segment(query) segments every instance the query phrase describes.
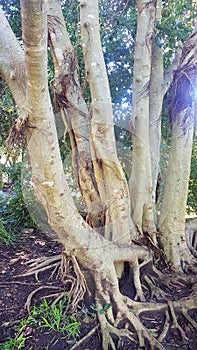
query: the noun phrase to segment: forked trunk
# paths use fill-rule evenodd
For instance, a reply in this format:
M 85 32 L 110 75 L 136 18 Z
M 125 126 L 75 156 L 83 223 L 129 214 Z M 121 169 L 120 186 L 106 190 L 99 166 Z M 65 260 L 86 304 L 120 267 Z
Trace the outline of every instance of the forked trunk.
M 82 90 L 80 85 L 78 73 L 78 64 L 76 55 L 73 47 L 70 41 L 66 28 L 62 12 L 61 3 L 54 0 L 48 1 L 48 19 L 49 39 L 55 70 L 55 76 L 53 82 L 53 86 L 56 100 L 60 108 L 63 120 L 66 125 L 66 131 L 69 135 L 72 149 L 72 162 L 74 173 L 86 206 L 86 219 L 88 223 L 102 233 L 104 225 L 103 205 L 99 195 L 95 178 L 89 141 L 90 137 L 90 114 L 82 94 Z

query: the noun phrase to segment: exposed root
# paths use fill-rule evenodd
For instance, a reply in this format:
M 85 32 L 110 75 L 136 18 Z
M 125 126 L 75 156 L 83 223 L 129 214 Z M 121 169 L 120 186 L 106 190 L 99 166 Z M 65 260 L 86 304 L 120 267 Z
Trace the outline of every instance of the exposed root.
M 153 291 L 153 295 L 160 299 L 160 302 L 149 302 L 143 301 L 141 302 L 133 300 L 121 294 L 114 283 L 109 287 L 110 279 L 107 277 L 103 278 L 103 284 L 97 284 L 96 293 L 96 300 L 98 319 L 101 327 L 102 339 L 102 349 L 104 350 L 124 348 L 124 340 L 126 336 L 131 342 L 139 344 L 139 349 L 143 349 L 147 347 L 148 342 L 148 349 L 164 349 L 162 343 L 171 329 L 175 329 L 179 331 L 184 340 L 189 341 L 183 329 L 178 322 L 175 312 L 182 312 L 185 317 L 192 326 L 197 330 L 197 325 L 188 314 L 187 311 L 196 308 L 197 291 L 194 286 L 190 297 L 186 297 L 178 301 L 171 301 L 166 297 L 166 293 L 159 289 L 152 281 L 150 277 L 145 278 L 147 283 Z M 156 339 L 150 328 L 150 330 L 142 323 L 144 317 L 142 315 L 142 322 L 139 317 L 143 312 L 149 312 L 154 313 L 160 312 L 165 313 L 165 321 L 162 330 L 158 324 L 156 331 L 158 335 Z M 102 277 L 97 280 L 101 281 Z M 105 290 L 107 282 L 107 290 Z M 185 287 L 188 286 L 186 282 Z M 96 275 L 95 280 L 97 281 Z M 111 271 L 113 275 L 112 268 Z
M 56 298 L 55 299 L 52 304 L 52 307 L 62 299 L 66 296 L 70 295 L 68 294 L 70 293 L 62 292 L 60 293 L 58 293 Z
M 168 296 L 168 295 L 155 285 L 150 277 L 146 275 L 145 277 L 144 275 L 144 279 L 147 284 L 149 287 L 150 293 L 150 297 L 151 299 L 156 298 L 158 300 L 167 300 Z
M 170 327 L 170 319 L 169 312 L 170 311 L 166 310 L 165 315 L 165 321 L 164 325 L 163 330 L 159 336 L 158 339 L 159 342 L 161 342 L 166 338 L 168 331 Z
M 87 339 L 93 335 L 100 326 L 101 325 L 97 325 L 82 338 L 75 344 L 69 349 L 72 350 L 78 349 L 78 347 L 84 343 Z
M 29 265 L 30 269 L 34 269 L 34 268 L 38 269 L 49 265 L 50 264 L 55 261 L 61 260 L 62 256 L 61 254 L 57 255 L 56 255 L 52 257 L 40 257 L 36 259 L 32 259 L 26 262 L 26 265 Z
M 197 324 L 189 315 L 187 311 L 188 310 L 183 309 L 182 312 L 182 313 L 185 318 L 193 327 L 197 332 Z
M 30 309 L 32 301 L 32 299 L 37 292 L 44 289 L 56 289 L 54 290 L 60 289 L 58 290 L 62 289 L 60 287 L 50 286 L 40 286 L 40 287 L 32 291 L 29 295 L 26 302 L 24 308 L 25 306 L 25 310 L 26 308 L 29 314 L 30 313 Z
M 49 278 L 52 279 L 58 268 L 59 270 L 58 276 L 60 276 L 65 288 L 69 284 L 69 294 L 72 298 L 71 309 L 74 310 L 79 302 L 79 301 L 83 299 L 85 292 L 90 292 L 88 291 L 85 279 L 81 271 L 75 256 L 74 255 L 67 257 L 63 251 L 63 255 L 61 254 L 51 257 L 42 257 L 37 259 L 33 259 L 27 262 L 27 264 L 30 267 L 28 271 L 22 274 L 15 276 L 15 278 L 20 277 L 24 277 L 29 276 L 34 274 L 37 282 L 39 282 L 39 273 L 46 271 L 52 268 L 54 268 Z
M 81 271 L 77 261 L 74 255 L 69 257 L 66 256 L 63 251 L 63 253 L 52 257 L 42 257 L 37 259 L 33 259 L 27 262 L 27 265 L 29 265 L 29 270 L 22 274 L 13 277 L 20 277 L 24 277 L 28 276 L 35 275 L 36 281 L 39 282 L 39 273 L 46 271 L 52 268 L 54 268 L 49 278 L 52 279 L 59 268 L 58 276 L 61 278 L 63 285 L 62 287 L 45 286 L 41 286 L 30 293 L 25 304 L 25 308 L 30 312 L 30 307 L 32 300 L 33 296 L 39 291 L 46 288 L 51 289 L 55 289 L 64 290 L 64 291 L 55 295 L 57 296 L 53 303 L 57 303 L 66 294 L 72 297 L 71 310 L 74 310 L 78 304 L 80 300 L 82 300 L 86 291 L 91 292 L 88 291 L 84 276 Z M 67 286 L 68 292 L 64 292 Z M 54 295 L 50 295 L 50 297 L 54 297 Z
M 132 266 L 133 274 L 134 283 L 136 291 L 136 296 L 135 294 L 134 300 L 138 300 L 139 299 L 140 301 L 144 301 L 146 300 L 144 295 L 142 289 L 140 278 L 140 266 L 137 261 L 135 265 L 133 262 Z
M 89 294 L 91 294 L 88 289 L 87 286 L 83 273 L 82 273 L 75 256 L 73 255 L 69 257 L 67 257 L 67 255 L 63 253 L 59 274 L 60 274 L 62 281 L 65 287 L 68 283 L 69 285 L 69 295 L 72 296 L 72 300 L 71 307 L 72 310 L 76 309 L 76 308 L 78 304 L 83 298 L 86 292 Z M 72 269 L 74 269 L 74 273 L 73 275 Z
M 102 305 L 97 301 L 98 313 L 98 318 L 101 326 L 101 330 L 103 338 L 102 350 L 108 350 L 110 346 L 113 350 L 117 349 L 115 341 L 113 335 L 119 338 L 119 339 L 125 337 L 135 342 L 137 341 L 133 336 L 131 328 L 134 328 L 138 337 L 139 349 L 145 348 L 145 338 L 149 343 L 151 349 L 156 348 L 160 350 L 164 350 L 164 348 L 160 342 L 156 339 L 154 337 L 149 330 L 145 327 L 137 316 L 132 312 L 128 308 L 124 301 L 124 297 L 119 295 L 118 300 L 116 301 L 118 312 L 115 320 L 112 324 L 110 321 L 110 317 L 108 317 L 108 309 L 105 313 L 101 313 L 101 309 Z M 117 328 L 121 322 L 124 323 L 124 329 L 121 324 L 121 329 Z
M 172 327 L 175 329 L 178 329 L 183 339 L 188 340 L 188 339 L 185 334 L 185 333 L 182 328 L 179 324 L 176 317 L 174 310 L 172 301 L 169 301 L 168 303 L 172 319 L 173 323 Z
M 44 257 L 36 259 L 31 260 L 26 264 L 30 265 L 30 269 L 26 272 L 23 274 L 19 274 L 21 275 L 14 276 L 15 278 L 20 277 L 24 277 L 32 275 L 36 274 L 35 275 L 36 282 L 37 281 L 39 281 L 39 277 L 38 276 L 40 272 L 43 272 L 53 267 L 56 269 L 60 266 L 60 262 L 62 257 L 62 255 L 55 255 L 57 256 L 49 257 Z
M 144 296 L 140 279 L 141 267 L 150 261 L 150 255 L 139 247 L 139 253 L 135 252 L 129 261 L 133 274 L 133 280 L 136 291 L 136 295 L 134 300 L 122 295 L 119 290 L 118 281 L 114 264 L 108 259 L 104 260 L 104 268 L 98 264 L 98 268 L 90 269 L 91 276 L 95 282 L 94 298 L 97 308 L 97 312 L 99 324 L 88 333 L 76 344 L 72 346 L 70 350 L 76 349 L 93 334 L 100 326 L 102 337 L 102 349 L 107 350 L 111 349 L 116 350 L 124 348 L 125 337 L 133 344 L 138 344 L 138 348 L 142 349 L 146 348 L 164 350 L 162 342 L 166 337 L 170 329 L 174 329 L 178 330 L 184 340 L 188 340 L 184 331 L 177 319 L 176 312 L 181 312 L 187 321 L 197 330 L 197 323 L 189 316 L 188 311 L 196 308 L 197 300 L 197 289 L 193 283 L 194 278 L 188 278 L 186 282 L 180 279 L 180 287 L 185 288 L 190 287 L 191 295 L 178 301 L 169 301 L 169 295 L 156 286 L 157 280 L 160 286 L 163 281 L 163 275 L 158 272 L 149 266 L 149 276 L 142 276 L 151 291 L 151 299 L 157 299 L 152 302 L 147 302 Z M 56 289 L 56 293 L 47 296 L 55 298 L 53 304 L 57 303 L 60 299 L 66 296 L 72 297 L 71 310 L 75 309 L 79 301 L 83 299 L 85 292 L 90 294 L 83 274 L 76 258 L 74 255 L 68 256 L 64 253 L 51 258 L 40 258 L 35 260 L 31 260 L 28 264 L 30 268 L 28 272 L 19 277 L 35 274 L 37 278 L 40 272 L 53 268 L 52 278 L 59 267 L 57 277 L 61 277 L 63 287 L 44 286 L 40 286 L 29 294 L 25 306 L 29 313 L 30 308 L 34 295 L 43 289 Z M 152 320 L 146 321 L 142 313 L 147 312 L 159 312 L 165 313 L 165 322 L 161 330 L 161 324 L 156 326 L 157 338 L 155 338 L 151 328 L 147 328 L 144 323 Z M 172 287 L 175 278 L 168 275 L 168 279 L 165 280 L 164 287 Z

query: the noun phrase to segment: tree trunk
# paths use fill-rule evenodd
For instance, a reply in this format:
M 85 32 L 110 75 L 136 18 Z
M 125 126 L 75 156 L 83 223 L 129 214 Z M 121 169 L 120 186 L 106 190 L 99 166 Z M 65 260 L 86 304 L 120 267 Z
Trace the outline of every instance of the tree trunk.
M 188 108 L 188 109 L 180 112 L 175 118 L 179 121 L 173 125 L 171 149 L 168 164 L 167 175 L 165 181 L 165 189 L 160 212 L 159 223 L 160 239 L 166 258 L 172 269 L 181 270 L 185 268 L 185 263 L 190 262 L 191 260 L 191 255 L 186 244 L 185 229 L 185 213 L 187 200 L 188 186 L 190 171 L 193 134 L 193 128 L 194 108 Z M 186 119 L 189 118 L 185 126 L 187 130 L 182 129 Z
M 93 278 L 89 286 L 90 277 L 86 280 L 87 287 L 91 287 L 89 291 L 96 300 L 98 307 L 104 307 L 108 301 L 111 305 L 114 302 L 118 305 L 121 299 L 121 305 L 124 305 L 123 297 L 119 291 L 118 280 L 114 265 L 128 260 L 134 272 L 134 282 L 137 298 L 144 300 L 140 281 L 139 262 L 149 262 L 151 258 L 149 251 L 143 247 L 140 246 L 121 244 L 110 242 L 91 228 L 83 219 L 78 212 L 71 199 L 71 195 L 67 186 L 60 156 L 56 128 L 48 91 L 47 78 L 47 59 L 46 10 L 44 4 L 40 13 L 40 4 L 38 0 L 33 0 L 29 4 L 25 0 L 21 0 L 22 18 L 27 18 L 30 12 L 32 16 L 29 22 L 23 21 L 23 37 L 26 54 L 26 69 L 28 82 L 27 97 L 27 103 L 31 111 L 28 115 L 28 119 L 34 129 L 28 131 L 28 148 L 32 171 L 32 177 L 36 196 L 46 210 L 50 226 L 57 234 L 64 247 L 64 252 L 67 256 L 76 257 L 80 267 L 85 275 L 89 274 Z M 113 312 L 108 312 L 113 321 Z M 133 315 L 137 322 L 137 318 Z M 104 349 L 108 349 L 105 345 Z
M 131 201 L 132 217 L 139 233 L 142 235 L 144 231 L 148 232 L 154 236 L 156 230 L 155 228 L 153 214 L 153 201 L 152 197 L 153 193 L 151 163 L 150 144 L 149 125 L 150 121 L 149 116 L 150 102 L 149 93 L 151 77 L 151 69 L 152 53 L 155 25 L 155 15 L 156 11 L 154 2 L 150 2 L 147 0 L 143 0 L 137 1 L 138 13 L 138 21 L 136 42 L 134 67 L 133 90 L 132 140 L 133 145 L 132 154 L 132 167 L 130 181 L 130 189 Z
M 0 74 L 7 84 L 12 92 L 13 97 L 16 103 L 19 107 L 20 123 L 21 123 L 24 117 L 25 113 L 25 93 L 26 89 L 25 62 L 25 57 L 24 53 L 6 18 L 1 7 L 0 8 L 0 19 L 1 23 L 0 30 L 0 39 L 1 37 L 0 46 Z
M 54 0 L 48 1 L 48 17 L 49 39 L 55 70 L 55 76 L 53 82 L 53 86 L 55 94 L 55 98 L 60 107 L 62 116 L 66 124 L 66 130 L 69 134 L 72 150 L 72 163 L 75 175 L 83 198 L 87 209 L 86 218 L 87 222 L 93 227 L 97 229 L 102 233 L 104 225 L 103 205 L 99 195 L 95 178 L 89 140 L 90 138 L 90 114 L 83 97 L 78 75 L 78 62 L 67 32 L 62 12 L 61 3 Z
M 162 86 L 163 82 L 163 56 L 162 49 L 158 46 L 154 46 L 153 54 L 152 59 L 152 65 L 150 87 L 150 128 L 149 126 L 150 134 L 150 144 L 151 160 L 152 180 L 153 196 L 154 220 L 155 224 L 157 224 L 157 218 L 155 205 L 156 203 L 156 191 L 158 179 L 159 171 L 160 154 L 161 132 L 161 118 L 163 99 L 163 90 Z
M 136 238 L 134 226 L 131 220 L 130 211 L 130 203 L 128 187 L 124 174 L 116 153 L 116 148 L 114 132 L 112 106 L 107 75 L 104 61 L 100 39 L 99 12 L 98 5 L 98 1 L 92 0 L 80 1 L 81 25 L 81 39 L 85 64 L 86 74 L 90 89 L 92 102 L 91 105 L 91 133 L 90 142 L 94 169 L 94 173 L 99 193 L 104 207 L 105 223 L 105 237 L 110 240 L 128 243 L 131 238 Z
M 161 39 L 156 31 L 153 49 L 151 67 L 150 92 L 150 104 L 149 108 L 150 118 L 149 134 L 150 140 L 151 164 L 152 176 L 153 199 L 154 219 L 156 225 L 157 223 L 157 218 L 155 205 L 156 203 L 156 189 L 158 180 L 159 170 L 160 154 L 161 132 L 161 118 L 163 99 L 163 82 L 164 78 L 163 65 L 163 50 L 161 46 Z M 157 24 L 161 24 L 161 9 L 162 7 L 161 0 L 158 0 L 156 8 L 156 18 Z
M 185 233 L 185 217 L 191 159 L 194 122 L 194 116 L 196 112 L 197 58 L 197 50 L 196 46 L 197 32 L 194 32 L 186 41 L 183 48 L 180 64 L 174 76 L 173 85 L 171 91 L 172 99 L 170 113 L 172 128 L 172 141 L 168 164 L 168 169 L 165 184 L 165 188 L 162 202 L 159 222 L 160 238 L 167 260 L 173 269 L 180 271 L 187 268 L 186 264 L 192 262 L 192 257 L 186 244 Z

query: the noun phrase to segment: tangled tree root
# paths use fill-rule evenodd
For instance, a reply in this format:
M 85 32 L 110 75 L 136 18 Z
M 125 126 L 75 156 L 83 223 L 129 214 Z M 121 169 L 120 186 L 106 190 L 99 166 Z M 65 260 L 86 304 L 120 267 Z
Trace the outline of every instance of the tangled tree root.
M 98 313 L 98 317 L 101 328 L 101 332 L 103 337 L 102 350 L 108 350 L 110 347 L 114 350 L 119 349 L 118 342 L 113 339 L 117 338 L 121 339 L 125 337 L 139 344 L 139 349 L 144 349 L 147 341 L 149 345 L 148 349 L 165 349 L 162 343 L 166 337 L 169 330 L 172 329 L 177 329 L 180 333 L 183 339 L 187 341 L 188 339 L 184 331 L 178 322 L 175 312 L 182 312 L 182 314 L 189 323 L 197 330 L 197 324 L 188 314 L 189 310 L 196 308 L 196 302 L 197 296 L 192 294 L 190 298 L 186 298 L 175 302 L 170 301 L 161 303 L 141 302 L 137 302 L 121 295 L 120 294 L 116 302 L 116 306 L 118 310 L 117 314 L 115 318 L 111 317 L 112 311 L 105 310 L 107 311 L 104 313 L 100 312 L 102 309 L 102 305 L 97 301 Z M 155 338 L 149 329 L 145 327 L 139 317 L 141 313 L 146 312 L 147 311 L 156 312 L 160 311 L 165 313 L 165 320 L 163 328 L 157 338 Z M 120 324 L 122 328 L 124 322 L 124 328 L 119 329 Z M 138 339 L 135 338 L 135 334 L 137 334 Z
M 114 337 L 115 336 L 119 338 L 119 340 L 124 337 L 137 343 L 137 339 L 134 338 L 135 336 L 133 332 L 133 328 L 137 336 L 139 345 L 139 349 L 145 348 L 145 339 L 148 341 L 151 349 L 157 348 L 163 350 L 164 348 L 162 345 L 151 333 L 142 323 L 136 314 L 131 310 L 128 307 L 124 301 L 124 297 L 119 295 L 119 299 L 117 302 L 118 311 L 117 316 L 113 321 L 107 310 L 105 313 L 98 312 L 98 318 L 101 326 L 101 330 L 103 337 L 102 350 L 108 350 L 110 346 L 113 350 L 117 350 L 117 342 L 115 342 Z M 119 325 L 124 319 L 124 328 L 118 329 Z M 97 303 L 99 310 L 101 310 L 102 305 Z
M 197 302 L 197 288 L 189 276 L 186 282 L 183 278 L 175 282 L 174 278 L 169 275 L 164 278 L 163 286 L 167 286 L 167 292 L 163 291 L 161 287 L 164 276 L 151 265 L 148 272 L 142 279 L 140 268 L 144 265 L 143 260 L 148 263 L 150 262 L 149 256 L 145 254 L 139 263 L 136 255 L 129 263 L 133 272 L 133 280 L 136 291 L 136 296 L 134 300 L 121 294 L 119 287 L 114 264 L 109 261 L 104 270 L 100 265 L 100 269 L 90 270 L 95 284 L 95 291 L 94 298 L 96 306 L 98 320 L 99 324 L 86 334 L 79 342 L 72 346 L 70 350 L 76 349 L 91 336 L 100 326 L 100 332 L 102 335 L 102 350 L 113 350 L 124 349 L 125 338 L 138 349 L 155 349 L 164 350 L 165 348 L 162 343 L 167 336 L 169 331 L 175 329 L 179 332 L 184 340 L 189 341 L 176 316 L 177 312 L 182 314 L 186 321 L 197 331 L 197 323 L 191 317 L 188 312 L 196 308 Z M 48 258 L 47 257 L 29 261 L 30 270 L 23 274 L 19 277 L 27 276 L 35 274 L 37 280 L 40 272 L 53 268 L 53 271 L 50 276 L 53 277 L 57 271 L 57 277 L 61 277 L 62 283 L 62 287 L 45 286 L 40 286 L 31 292 L 26 302 L 26 307 L 29 312 L 32 300 L 36 293 L 44 289 L 54 289 L 59 292 L 47 296 L 56 297 L 54 303 L 66 296 L 72 296 L 71 311 L 75 309 L 79 301 L 83 299 L 85 292 L 90 293 L 83 274 L 76 258 L 74 255 L 69 257 L 63 252 L 63 254 Z M 163 326 L 157 325 L 155 330 L 157 333 L 157 337 L 145 324 L 143 313 L 157 313 L 162 312 L 164 316 Z M 186 287 L 189 283 L 191 291 L 190 296 L 177 301 L 170 301 L 170 288 L 174 288 L 175 285 L 181 288 Z M 143 285 L 145 283 L 149 290 L 150 301 L 146 301 Z M 141 285 L 141 278 L 143 282 Z
M 33 296 L 39 291 L 45 289 L 51 289 L 49 290 L 53 289 L 58 290 L 62 289 L 60 287 L 48 286 L 41 286 L 31 292 L 28 296 L 27 300 L 24 307 L 25 307 L 26 310 L 27 308 L 28 313 L 30 313 L 30 309 Z
M 53 272 L 52 272 L 51 276 L 53 276 L 55 272 L 60 266 L 62 255 L 61 254 L 51 257 L 43 257 L 35 259 L 29 260 L 26 264 L 30 265 L 28 271 L 23 274 L 22 274 L 15 276 L 15 278 L 20 277 L 24 277 L 32 275 L 35 275 L 36 281 L 40 281 L 39 280 L 38 276 L 40 272 L 43 272 L 52 268 L 54 268 Z
M 79 301 L 83 299 L 84 295 L 88 290 L 83 274 L 82 274 L 76 259 L 74 255 L 68 258 L 64 253 L 51 257 L 42 257 L 28 261 L 27 264 L 29 267 L 28 271 L 22 274 L 15 276 L 15 278 L 20 277 L 24 277 L 34 275 L 37 282 L 39 282 L 39 273 L 46 271 L 53 268 L 53 270 L 48 279 L 52 279 L 57 272 L 57 278 L 59 277 L 62 282 L 62 287 L 45 286 L 41 286 L 32 291 L 29 295 L 25 304 L 25 308 L 30 312 L 30 308 L 34 295 L 39 291 L 43 289 L 57 289 L 62 290 L 58 293 L 46 296 L 44 297 L 55 297 L 53 304 L 57 302 L 66 295 L 68 296 L 72 296 L 71 310 L 75 309 L 79 302 Z M 65 293 L 66 289 L 68 291 Z

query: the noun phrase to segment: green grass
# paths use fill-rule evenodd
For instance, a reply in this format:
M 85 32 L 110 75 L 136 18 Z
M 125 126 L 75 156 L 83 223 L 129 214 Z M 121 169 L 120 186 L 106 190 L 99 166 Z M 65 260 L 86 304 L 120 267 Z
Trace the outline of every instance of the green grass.
M 80 327 L 81 323 L 78 321 L 76 313 L 72 313 L 70 309 L 71 302 L 71 298 L 60 300 L 60 301 L 51 306 L 48 303 L 46 299 L 38 306 L 33 306 L 31 310 L 30 316 L 22 320 L 19 326 L 16 334 L 14 338 L 10 338 L 2 344 L 1 350 L 17 350 L 25 348 L 25 343 L 28 338 L 26 334 L 27 327 L 32 327 L 36 329 L 41 329 L 47 332 L 51 331 L 56 332 L 61 336 L 74 339 L 78 338 L 80 334 Z M 48 349 L 48 346 L 45 348 Z
M 28 337 L 26 337 L 22 334 L 18 335 L 16 335 L 13 340 L 12 338 L 11 338 L 6 341 L 3 345 L 2 350 L 16 350 L 21 349 L 25 347 L 25 342 L 27 338 Z
M 31 320 L 34 325 L 39 328 L 44 328 L 52 331 L 61 333 L 65 336 L 71 338 L 75 338 L 79 337 L 80 331 L 80 323 L 77 319 L 76 313 L 70 313 L 70 297 L 66 300 L 60 300 L 58 303 L 51 306 L 48 303 L 45 298 L 42 304 L 38 306 L 34 306 L 31 311 Z
M 5 229 L 4 223 L 1 217 L 0 220 L 0 244 L 5 244 L 7 246 L 12 245 L 14 244 L 16 239 L 16 235 L 14 233 L 13 235 L 11 231 Z
M 26 319 L 24 319 L 21 321 L 16 334 L 14 338 L 10 338 L 5 342 L 3 344 L 1 350 L 19 350 L 25 348 L 25 343 L 28 338 L 29 337 L 25 335 L 24 332 L 29 324 L 29 317 Z

